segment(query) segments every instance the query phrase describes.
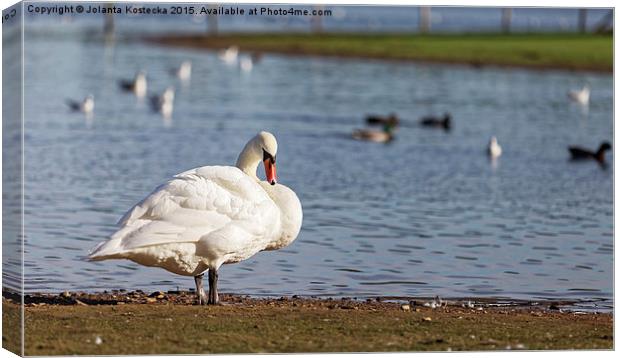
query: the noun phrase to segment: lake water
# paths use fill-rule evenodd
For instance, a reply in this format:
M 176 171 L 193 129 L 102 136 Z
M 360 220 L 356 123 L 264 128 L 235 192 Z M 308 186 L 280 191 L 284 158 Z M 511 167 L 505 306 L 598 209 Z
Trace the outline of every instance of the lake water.
M 607 74 L 468 67 L 358 60 L 344 60 L 266 55 L 249 74 L 220 61 L 214 52 L 165 48 L 138 43 L 117 43 L 110 48 L 75 31 L 61 36 L 47 36 L 43 25 L 26 33 L 25 64 L 25 203 L 26 217 L 25 290 L 31 292 L 126 289 L 161 290 L 193 287 L 193 279 L 123 261 L 86 262 L 84 257 L 93 246 L 114 232 L 117 219 L 131 206 L 172 175 L 197 166 L 217 164 L 233 165 L 245 142 L 261 129 L 272 131 L 279 140 L 278 171 L 280 182 L 296 190 L 304 209 L 304 223 L 297 241 L 284 250 L 260 253 L 243 263 L 221 267 L 219 288 L 224 292 L 257 295 L 499 297 L 526 299 L 557 298 L 613 300 L 613 158 L 609 152 L 610 169 L 604 170 L 594 163 L 570 163 L 567 146 L 574 143 L 592 148 L 613 137 L 613 77 Z M 131 78 L 139 67 L 148 70 L 149 89 L 157 93 L 172 83 L 178 87 L 173 118 L 168 122 L 131 96 L 118 91 L 118 79 Z M 362 126 L 364 114 L 397 112 L 404 123 L 389 146 L 350 140 L 351 130 Z M 415 124 L 422 115 L 450 112 L 455 122 L 452 132 L 422 129 Z M 94 119 L 70 112 L 64 102 L 68 98 L 79 99 L 93 92 L 96 102 Z M 587 82 L 593 87 L 588 111 L 567 101 L 566 92 Z M 177 84 L 167 71 L 184 60 L 193 61 L 193 77 L 188 87 Z M 484 149 L 491 135 L 496 135 L 505 152 L 497 162 L 490 163 Z

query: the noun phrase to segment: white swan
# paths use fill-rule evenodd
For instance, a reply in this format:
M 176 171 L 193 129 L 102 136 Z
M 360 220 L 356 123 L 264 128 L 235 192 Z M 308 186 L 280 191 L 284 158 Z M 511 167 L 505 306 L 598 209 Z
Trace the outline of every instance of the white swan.
M 209 287 L 208 304 L 218 304 L 217 283 L 217 271 L 222 264 L 236 263 L 246 259 L 263 250 L 275 250 L 289 245 L 298 236 L 302 221 L 302 210 L 300 202 L 295 193 L 287 187 L 276 183 L 276 169 L 275 164 L 277 145 L 275 137 L 267 132 L 260 132 L 246 144 L 238 159 L 235 167 L 225 166 L 206 166 L 183 172 L 159 187 L 125 214 L 120 221 L 120 229 L 108 240 L 95 247 L 88 257 L 92 260 L 127 259 L 143 265 L 160 267 L 177 274 L 195 277 L 198 301 L 201 305 L 205 303 L 202 279 L 205 271 L 209 271 Z M 255 174 L 260 161 L 265 167 L 267 181 L 260 181 Z
M 586 85 L 580 90 L 572 90 L 568 92 L 568 97 L 573 101 L 578 103 L 582 105 L 587 105 L 589 104 L 590 94 L 590 89 L 588 85 Z
M 492 136 L 490 140 L 489 144 L 487 148 L 487 153 L 492 159 L 500 157 L 502 153 L 502 149 L 500 145 L 499 145 L 496 137 Z

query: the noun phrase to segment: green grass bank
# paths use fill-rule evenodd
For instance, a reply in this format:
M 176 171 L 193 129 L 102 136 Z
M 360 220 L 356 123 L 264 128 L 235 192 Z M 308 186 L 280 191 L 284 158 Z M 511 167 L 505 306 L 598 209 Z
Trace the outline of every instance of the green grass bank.
M 433 35 L 405 34 L 365 34 L 326 33 L 320 34 L 292 33 L 288 34 L 261 33 L 251 34 L 230 34 L 215 36 L 208 36 L 204 34 L 193 34 L 154 36 L 146 38 L 147 41 L 165 45 L 212 49 L 219 49 L 234 45 L 239 46 L 241 50 L 268 52 L 296 55 L 309 55 L 411 61 L 464 64 L 479 66 L 491 65 L 606 72 L 613 72 L 613 36 L 608 34 L 601 35 L 589 34 L 449 34 Z

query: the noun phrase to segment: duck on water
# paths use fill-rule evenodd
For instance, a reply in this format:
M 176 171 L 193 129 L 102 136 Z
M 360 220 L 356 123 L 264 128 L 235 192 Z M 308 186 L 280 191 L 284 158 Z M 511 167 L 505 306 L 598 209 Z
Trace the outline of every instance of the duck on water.
M 192 169 L 177 175 L 159 187 L 132 208 L 120 219 L 118 231 L 108 240 L 97 245 L 90 253 L 89 259 L 95 261 L 111 259 L 128 259 L 142 265 L 160 267 L 176 274 L 195 277 L 198 304 L 219 304 L 217 289 L 218 271 L 221 265 L 241 262 L 264 250 L 276 250 L 287 246 L 295 240 L 300 230 L 303 216 L 301 204 L 294 191 L 276 182 L 276 156 L 278 148 L 276 138 L 269 132 L 260 132 L 247 143 L 239 156 L 235 166 L 208 166 Z M 257 168 L 261 161 L 264 165 L 267 181 L 261 181 L 256 175 Z M 204 295 L 202 279 L 208 270 L 209 296 Z
M 448 112 L 442 117 L 432 116 L 428 116 L 424 117 L 420 120 L 420 124 L 425 127 L 434 128 L 443 128 L 445 131 L 449 131 L 451 128 L 451 116 Z
M 593 160 L 597 161 L 600 165 L 604 166 L 606 165 L 605 156 L 605 152 L 612 148 L 610 143 L 605 141 L 601 143 L 597 151 L 592 151 L 588 149 L 577 146 L 570 146 L 568 149 L 571 156 L 571 160 L 575 161 L 588 160 Z

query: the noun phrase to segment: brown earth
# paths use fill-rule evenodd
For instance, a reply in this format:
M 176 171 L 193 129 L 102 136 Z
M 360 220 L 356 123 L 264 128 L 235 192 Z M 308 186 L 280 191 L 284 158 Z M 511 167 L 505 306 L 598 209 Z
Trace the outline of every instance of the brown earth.
M 495 350 L 523 349 L 527 350 L 560 349 L 613 349 L 613 316 L 609 313 L 587 313 L 564 310 L 561 302 L 539 304 L 523 303 L 516 305 L 499 306 L 479 301 L 472 306 L 463 301 L 452 301 L 431 309 L 428 300 L 402 301 L 300 298 L 295 296 L 272 299 L 222 295 L 223 306 L 196 306 L 192 292 L 152 292 L 116 292 L 92 294 L 66 292 L 59 295 L 33 295 L 25 297 L 25 355 L 174 354 L 289 352 L 339 352 Z M 3 318 L 5 326 L 18 324 L 20 315 L 19 296 L 4 293 Z M 18 349 L 19 332 L 10 328 L 3 330 L 3 347 Z

